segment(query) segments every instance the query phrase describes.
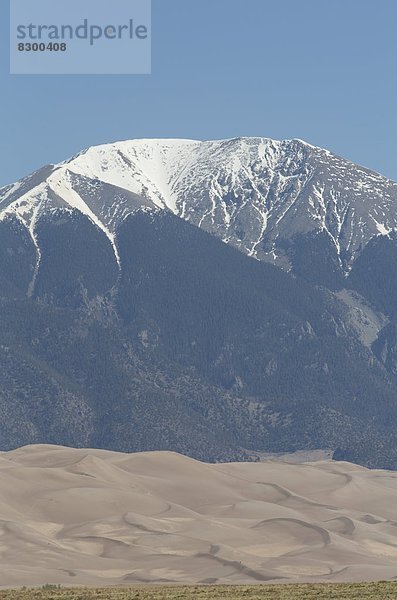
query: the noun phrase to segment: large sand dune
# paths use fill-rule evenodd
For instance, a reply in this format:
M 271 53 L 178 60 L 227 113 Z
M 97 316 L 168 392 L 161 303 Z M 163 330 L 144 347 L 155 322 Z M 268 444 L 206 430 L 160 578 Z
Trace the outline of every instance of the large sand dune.
M 30 446 L 0 455 L 0 586 L 34 585 L 48 582 L 75 585 L 131 584 L 135 582 L 236 583 L 299 580 L 357 580 L 397 578 L 397 473 L 369 470 L 352 464 L 327 461 L 299 464 L 274 462 L 208 465 L 170 452 L 139 453 L 130 455 L 104 451 L 45 446 Z

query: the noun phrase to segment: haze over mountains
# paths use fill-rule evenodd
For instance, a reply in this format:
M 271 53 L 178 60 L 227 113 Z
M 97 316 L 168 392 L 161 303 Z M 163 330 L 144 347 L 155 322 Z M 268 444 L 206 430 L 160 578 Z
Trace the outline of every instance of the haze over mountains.
M 320 448 L 333 450 L 336 456 L 371 466 L 397 468 L 397 316 L 397 183 L 299 140 L 277 142 L 257 137 L 213 142 L 181 140 L 137 140 L 91 148 L 60 165 L 49 166 L 0 192 L 0 447 L 4 450 L 31 442 L 94 446 L 124 451 L 172 449 L 205 460 L 255 458 L 262 452 L 280 452 Z
M 395 579 L 397 575 L 395 533 L 397 473 L 382 471 L 371 471 L 353 464 L 327 461 L 295 465 L 275 462 L 207 465 L 174 453 L 158 452 L 127 455 L 113 452 L 45 446 L 34 446 L 0 454 L 1 563 L 0 586 L 42 585 L 49 582 L 67 585 L 111 585 L 145 583 L 252 583 L 300 581 L 349 581 Z

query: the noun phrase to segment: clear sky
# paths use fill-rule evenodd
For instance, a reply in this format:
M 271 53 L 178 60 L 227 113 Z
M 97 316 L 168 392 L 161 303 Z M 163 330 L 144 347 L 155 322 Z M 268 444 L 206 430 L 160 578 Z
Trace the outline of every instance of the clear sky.
M 1 121 L 0 148 L 0 185 L 13 181 L 45 164 L 62 160 L 90 145 L 138 137 L 173 137 L 213 139 L 241 136 L 264 136 L 279 139 L 299 137 L 369 167 L 397 180 L 397 0 L 153 0 L 153 74 L 142 76 L 34 76 L 8 75 L 8 17 L 7 0 L 2 0 L 0 19 L 0 91 Z

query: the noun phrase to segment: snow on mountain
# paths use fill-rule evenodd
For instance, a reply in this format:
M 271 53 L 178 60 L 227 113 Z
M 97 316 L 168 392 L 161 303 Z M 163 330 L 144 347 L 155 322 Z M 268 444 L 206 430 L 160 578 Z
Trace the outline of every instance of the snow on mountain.
M 35 224 L 41 215 L 60 207 L 79 210 L 104 231 L 113 244 L 117 256 L 115 234 L 118 224 L 130 213 L 143 208 L 168 210 L 217 236 L 255 258 L 274 262 L 288 269 L 290 265 L 286 248 L 297 236 L 321 231 L 327 234 L 344 269 L 348 271 L 358 253 L 372 237 L 387 234 L 397 226 L 397 183 L 298 139 L 279 141 L 263 138 L 237 138 L 223 141 L 165 140 L 134 140 L 92 147 L 60 164 L 46 167 L 13 185 L 0 189 L 0 218 L 14 215 L 28 227 L 34 240 Z

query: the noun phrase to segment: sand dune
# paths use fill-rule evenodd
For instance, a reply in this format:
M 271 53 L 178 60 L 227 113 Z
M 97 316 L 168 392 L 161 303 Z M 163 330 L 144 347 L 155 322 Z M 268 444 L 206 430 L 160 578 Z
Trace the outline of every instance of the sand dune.
M 352 464 L 327 461 L 298 464 L 270 461 L 265 462 L 209 465 L 169 452 L 142 453 L 129 455 L 104 451 L 45 446 L 30 446 L 0 455 L 0 586 L 36 585 L 48 582 L 69 585 L 88 584 L 92 585 L 127 584 L 137 582 L 240 583 L 330 580 L 339 581 L 397 578 L 397 473 L 369 470 Z

